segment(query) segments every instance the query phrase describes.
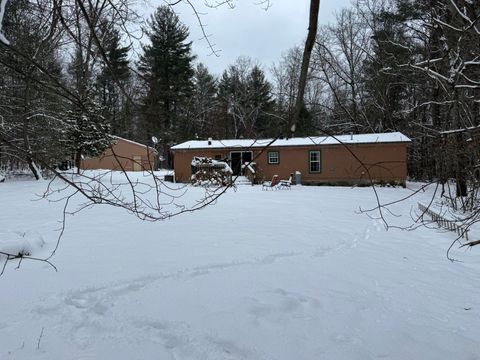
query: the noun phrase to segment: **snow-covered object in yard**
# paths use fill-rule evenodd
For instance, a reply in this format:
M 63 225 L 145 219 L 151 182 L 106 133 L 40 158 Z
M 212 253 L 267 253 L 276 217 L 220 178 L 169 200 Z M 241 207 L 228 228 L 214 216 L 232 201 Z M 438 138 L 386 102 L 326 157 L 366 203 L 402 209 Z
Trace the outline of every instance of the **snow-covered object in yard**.
M 262 190 L 274 189 L 278 189 L 277 188 L 279 181 L 279 177 L 278 175 L 274 175 L 271 181 L 264 181 L 262 185 Z
M 1 173 L 0 174 L 0 183 L 5 181 L 6 180 L 5 176 Z
M 250 163 L 245 163 L 241 165 L 241 169 L 244 170 L 246 168 L 253 174 L 257 173 L 256 172 L 255 168 L 257 164 L 254 162 L 248 162 Z
M 202 157 L 194 157 L 192 160 L 191 165 L 197 168 L 217 168 L 226 173 L 230 174 L 234 173 L 230 167 L 227 162 L 215 160 L 210 158 Z
M 41 249 L 44 246 L 45 242 L 43 238 L 39 233 L 30 231 L 26 232 L 16 231 L 18 232 L 8 231 L 0 232 L 0 261 L 4 261 L 6 254 L 14 256 L 23 255 L 34 255 L 36 251 Z
M 402 143 L 412 141 L 406 136 L 399 132 L 391 132 L 393 133 L 362 134 L 344 135 L 296 138 L 291 138 L 277 139 L 272 144 L 272 139 L 239 139 L 217 140 L 192 140 L 173 146 L 172 150 L 223 148 L 263 148 L 271 143 L 270 147 L 306 146 L 317 145 L 352 144 L 387 143 Z
M 229 165 L 225 162 L 216 160 L 206 157 L 193 157 L 191 164 L 192 168 L 192 184 L 198 186 L 222 185 L 225 186 L 230 182 L 233 172 Z

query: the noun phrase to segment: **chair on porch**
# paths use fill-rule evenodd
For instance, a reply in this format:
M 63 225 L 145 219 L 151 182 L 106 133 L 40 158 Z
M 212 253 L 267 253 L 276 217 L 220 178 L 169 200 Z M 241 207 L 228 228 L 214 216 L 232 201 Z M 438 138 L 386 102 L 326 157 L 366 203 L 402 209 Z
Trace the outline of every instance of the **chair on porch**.
M 262 186 L 262 190 L 276 189 L 279 182 L 279 176 L 277 175 L 273 175 L 272 180 L 263 182 Z

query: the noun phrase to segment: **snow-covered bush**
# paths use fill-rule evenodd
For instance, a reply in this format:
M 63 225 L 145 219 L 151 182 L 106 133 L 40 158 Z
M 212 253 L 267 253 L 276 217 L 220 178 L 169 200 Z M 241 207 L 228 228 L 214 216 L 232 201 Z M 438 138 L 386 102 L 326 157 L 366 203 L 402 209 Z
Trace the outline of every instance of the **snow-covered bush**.
M 7 256 L 10 258 L 24 256 L 31 256 L 42 248 L 45 244 L 43 237 L 38 233 L 34 231 L 20 232 L 4 231 L 6 232 L 0 232 L 0 262 L 4 262 Z

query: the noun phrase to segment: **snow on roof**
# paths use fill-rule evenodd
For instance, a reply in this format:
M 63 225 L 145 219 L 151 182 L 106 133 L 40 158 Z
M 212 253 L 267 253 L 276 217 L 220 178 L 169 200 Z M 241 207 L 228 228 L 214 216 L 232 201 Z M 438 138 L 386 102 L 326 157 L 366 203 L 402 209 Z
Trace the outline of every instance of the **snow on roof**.
M 343 135 L 299 138 L 279 139 L 276 140 L 269 146 L 274 147 L 301 146 L 344 144 L 357 144 L 380 143 L 387 143 L 410 142 L 411 140 L 406 136 L 399 132 L 394 132 L 390 133 L 379 133 L 363 134 Z M 209 140 L 192 140 L 176 145 L 171 148 L 173 150 L 227 148 L 261 148 L 266 146 L 271 143 L 273 139 L 260 139 L 256 140 L 250 139 L 230 139 L 226 140 L 211 140 L 209 145 Z
M 149 148 L 155 151 L 157 151 L 157 150 L 150 146 L 137 142 L 119 136 L 113 135 L 111 135 L 112 138 L 120 140 L 133 144 L 140 146 Z

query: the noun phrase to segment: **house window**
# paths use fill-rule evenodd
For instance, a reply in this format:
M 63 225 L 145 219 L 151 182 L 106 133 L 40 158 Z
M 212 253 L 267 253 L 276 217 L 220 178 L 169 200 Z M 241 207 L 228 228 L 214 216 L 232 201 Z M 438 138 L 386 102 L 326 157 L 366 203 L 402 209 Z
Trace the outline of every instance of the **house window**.
M 215 160 L 222 160 L 222 155 L 220 154 L 216 154 L 214 157 Z
M 277 151 L 272 151 L 268 152 L 268 164 L 272 164 L 274 165 L 279 164 L 279 152 Z
M 319 151 L 309 151 L 309 172 L 312 173 L 320 173 L 321 171 L 321 151 L 317 150 Z

